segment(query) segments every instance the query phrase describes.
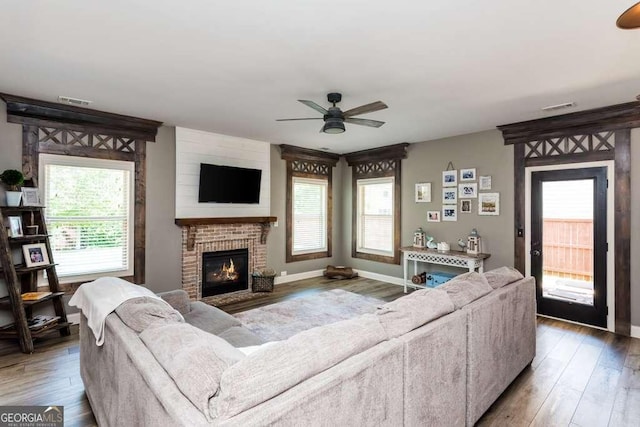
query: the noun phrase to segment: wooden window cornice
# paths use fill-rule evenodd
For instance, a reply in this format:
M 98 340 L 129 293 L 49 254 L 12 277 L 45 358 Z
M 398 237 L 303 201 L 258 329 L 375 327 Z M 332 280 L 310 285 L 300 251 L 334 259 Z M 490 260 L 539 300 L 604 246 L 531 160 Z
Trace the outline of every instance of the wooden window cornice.
M 352 257 L 391 264 L 400 264 L 401 214 L 401 160 L 406 158 L 408 143 L 402 143 L 394 145 L 349 153 L 344 155 L 348 164 L 352 169 Z M 394 257 L 357 252 L 357 210 L 358 204 L 357 179 L 377 178 L 394 176 Z
M 332 256 L 332 225 L 333 221 L 332 184 L 332 170 L 339 160 L 340 155 L 283 144 L 280 148 L 282 159 L 286 160 L 286 240 L 285 257 L 287 263 L 322 258 L 328 258 Z M 326 207 L 327 223 L 327 251 L 293 255 L 293 208 L 292 204 L 293 198 L 293 177 L 304 178 L 322 179 L 327 181 L 327 203 Z
M 39 154 L 43 153 L 125 161 L 135 162 L 134 201 L 134 276 L 125 278 L 139 284 L 145 283 L 145 262 L 146 240 L 145 222 L 146 210 L 146 141 L 155 141 L 158 128 L 162 122 L 127 116 L 0 93 L 0 98 L 6 103 L 7 115 L 7 122 L 22 124 L 22 169 L 26 179 L 34 186 L 38 187 L 38 174 Z M 67 290 L 75 289 L 73 284 L 64 284 Z

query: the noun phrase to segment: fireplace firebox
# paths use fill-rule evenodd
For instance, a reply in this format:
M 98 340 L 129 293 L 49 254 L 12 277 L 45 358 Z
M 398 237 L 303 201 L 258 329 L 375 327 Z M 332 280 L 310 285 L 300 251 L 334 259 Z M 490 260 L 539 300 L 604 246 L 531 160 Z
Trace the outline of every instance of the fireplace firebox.
M 249 285 L 248 276 L 248 249 L 239 249 L 237 250 L 229 250 L 210 252 L 206 252 L 202 254 L 202 297 L 211 296 L 248 289 Z

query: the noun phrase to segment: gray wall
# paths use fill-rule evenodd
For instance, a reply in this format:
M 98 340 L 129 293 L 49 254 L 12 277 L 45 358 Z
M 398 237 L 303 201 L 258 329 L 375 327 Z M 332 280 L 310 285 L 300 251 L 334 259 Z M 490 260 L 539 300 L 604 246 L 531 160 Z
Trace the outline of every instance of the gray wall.
M 466 238 L 472 228 L 477 228 L 483 242 L 483 251 L 492 254 L 485 264 L 486 269 L 513 264 L 513 148 L 505 145 L 500 133 L 496 130 L 431 141 L 411 144 L 408 148 L 408 158 L 402 161 L 402 221 L 401 246 L 410 246 L 413 241 L 413 233 L 420 226 L 429 235 L 434 236 L 436 241 L 446 241 L 455 249 L 458 238 Z M 476 167 L 477 175 L 492 175 L 492 188 L 489 192 L 499 192 L 501 215 L 497 216 L 477 216 L 477 199 L 472 199 L 472 214 L 458 214 L 458 222 L 427 223 L 425 213 L 429 210 L 442 210 L 442 174 L 451 160 L 456 169 Z M 351 238 L 343 241 L 343 250 L 347 257 L 345 263 L 359 269 L 402 278 L 402 270 L 401 266 L 351 258 Z M 345 221 L 345 236 L 351 236 L 351 196 L 351 168 L 345 165 L 343 188 L 343 205 L 342 210 Z M 414 193 L 415 183 L 432 182 L 432 203 L 415 203 Z M 453 270 L 438 266 L 433 269 L 462 272 L 458 269 Z
M 342 228 L 341 213 L 342 171 L 339 165 L 333 169 L 332 199 L 333 203 L 333 231 L 332 235 L 333 245 L 331 258 L 286 263 L 286 229 L 285 225 L 286 205 L 286 161 L 281 159 L 279 147 L 272 144 L 271 149 L 271 215 L 278 218 L 279 227 L 272 227 L 267 240 L 267 266 L 274 269 L 279 275 L 283 270 L 290 274 L 301 273 L 325 268 L 328 264 L 333 265 L 339 265 L 342 258 L 342 247 L 340 243 L 342 239 Z
M 146 285 L 155 292 L 159 292 L 181 288 L 181 228 L 175 225 L 175 182 L 176 166 L 175 127 L 162 126 L 158 131 L 155 143 L 147 143 L 147 191 L 146 230 Z

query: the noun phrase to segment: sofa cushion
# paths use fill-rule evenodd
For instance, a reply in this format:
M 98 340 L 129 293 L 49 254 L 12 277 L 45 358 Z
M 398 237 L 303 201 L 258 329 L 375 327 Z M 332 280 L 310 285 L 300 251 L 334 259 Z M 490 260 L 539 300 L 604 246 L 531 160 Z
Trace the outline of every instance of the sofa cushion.
M 148 297 L 138 297 L 126 301 L 116 308 L 115 312 L 128 327 L 139 333 L 151 326 L 158 326 L 158 325 L 184 322 L 182 315 L 171 307 L 165 302 L 156 298 Z
M 493 289 L 488 283 L 486 278 L 482 274 L 475 272 L 469 272 L 457 276 L 438 288 L 441 290 L 447 292 L 457 310 L 473 301 L 491 292 Z
M 264 343 L 265 341 L 252 332 L 244 326 L 233 326 L 218 334 L 218 336 L 224 339 L 228 342 L 235 347 L 243 347 L 259 345 Z
M 224 372 L 220 381 L 220 392 L 212 401 L 212 411 L 222 420 L 229 418 L 261 403 L 352 356 L 361 353 L 386 339 L 386 334 L 376 315 L 371 314 L 303 331 L 284 341 L 280 341 L 250 355 L 230 367 Z
M 199 301 L 191 303 L 191 311 L 183 316 L 186 322 L 206 332 L 217 335 L 233 326 L 240 326 L 241 324 L 239 320 L 219 309 Z
M 214 418 L 209 410 L 209 401 L 219 390 L 219 383 L 222 373 L 230 366 L 245 358 L 244 354 L 219 337 L 205 332 L 187 324 L 172 324 L 148 329 L 139 335 L 141 339 L 159 363 L 171 377 L 181 391 L 210 421 Z
M 523 279 L 524 277 L 519 271 L 511 267 L 504 266 L 484 273 L 484 275 L 488 282 L 490 286 L 494 289 L 496 289 L 517 281 Z
M 175 309 L 184 315 L 190 312 L 191 308 L 191 302 L 186 291 L 179 289 L 176 290 L 160 293 L 158 295 Z
M 426 289 L 415 291 L 408 295 L 386 304 L 377 310 L 376 314 L 389 339 L 400 336 L 429 322 L 446 314 L 453 312 L 455 308 L 453 303 L 446 292 L 438 289 Z

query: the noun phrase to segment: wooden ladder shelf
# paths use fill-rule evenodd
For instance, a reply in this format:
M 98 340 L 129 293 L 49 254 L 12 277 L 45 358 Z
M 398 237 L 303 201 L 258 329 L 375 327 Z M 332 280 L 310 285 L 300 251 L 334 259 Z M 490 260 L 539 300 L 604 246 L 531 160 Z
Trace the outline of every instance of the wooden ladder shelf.
M 15 322 L 7 327 L 0 328 L 0 339 L 8 338 L 18 339 L 21 351 L 25 353 L 32 353 L 34 349 L 33 340 L 57 330 L 62 336 L 70 335 L 70 325 L 67 319 L 64 304 L 62 299 L 64 292 L 59 292 L 59 283 L 55 265 L 52 258 L 52 252 L 44 216 L 44 207 L 35 206 L 11 207 L 2 206 L 0 210 L 2 221 L 0 228 L 0 279 L 3 275 L 8 294 L 0 299 L 0 308 L 10 308 Z M 49 263 L 33 266 L 27 266 L 23 263 L 15 263 L 15 255 L 18 251 L 22 257 L 22 245 L 35 243 L 43 243 L 49 258 Z M 46 323 L 36 326 L 29 326 L 29 322 L 33 316 L 33 308 L 42 304 L 52 304 L 56 315 Z M 22 294 L 29 292 L 36 292 L 38 275 L 42 271 L 46 271 L 50 294 L 43 298 L 33 301 L 23 301 Z M 34 235 L 13 236 L 8 234 L 9 217 L 19 217 L 23 226 L 30 225 L 38 225 L 38 233 Z

